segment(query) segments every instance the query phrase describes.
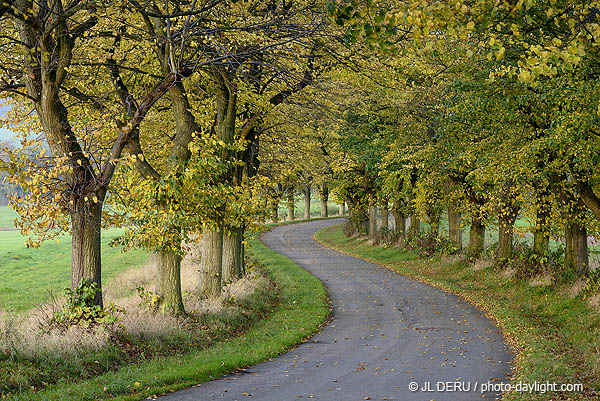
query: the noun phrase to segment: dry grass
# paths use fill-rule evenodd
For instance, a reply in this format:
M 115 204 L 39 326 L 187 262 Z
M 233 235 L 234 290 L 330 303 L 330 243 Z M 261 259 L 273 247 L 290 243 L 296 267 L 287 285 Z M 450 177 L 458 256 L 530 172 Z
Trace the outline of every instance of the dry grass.
M 592 307 L 596 309 L 600 309 L 600 294 L 595 294 L 595 295 L 588 297 L 587 300 L 588 304 Z
M 509 265 L 507 267 L 500 272 L 500 275 L 505 278 L 510 278 L 514 277 L 517 273 L 517 270 L 513 267 Z
M 465 261 L 465 257 L 464 254 L 460 253 L 455 253 L 457 254 L 449 255 L 442 255 L 440 260 L 442 263 L 453 264 L 454 264 Z
M 475 271 L 485 270 L 486 269 L 490 268 L 493 264 L 493 263 L 492 259 L 486 258 L 480 258 L 470 265 L 470 268 Z
M 529 280 L 529 285 L 533 287 L 548 286 L 552 284 L 553 280 L 551 275 L 547 274 L 539 274 Z
M 584 289 L 585 289 L 587 284 L 584 280 L 578 279 L 571 285 L 566 289 L 566 293 L 569 298 L 574 298 L 580 295 Z
M 46 328 L 46 316 L 36 311 L 30 314 L 20 315 L 4 313 L 0 315 L 0 348 L 6 355 L 33 360 L 70 360 L 74 358 L 80 358 L 84 355 L 101 350 L 109 343 L 110 331 L 101 326 L 90 328 L 75 326 L 66 331 L 58 330 L 50 330 Z M 51 308 L 45 304 L 44 309 Z

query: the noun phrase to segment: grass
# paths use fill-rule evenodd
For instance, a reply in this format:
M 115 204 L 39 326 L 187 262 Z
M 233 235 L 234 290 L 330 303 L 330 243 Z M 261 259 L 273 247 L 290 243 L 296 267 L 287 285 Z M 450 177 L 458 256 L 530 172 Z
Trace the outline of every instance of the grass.
M 296 218 L 303 218 L 304 215 L 305 205 L 303 197 L 298 197 L 295 201 L 295 207 L 294 214 Z M 311 199 L 311 203 L 310 212 L 311 217 L 320 217 L 321 215 L 320 201 L 317 199 Z M 328 215 L 331 216 L 338 215 L 339 211 L 339 205 L 332 201 L 328 201 Z M 287 216 L 287 212 L 288 212 L 286 203 L 282 201 L 279 205 L 278 212 L 280 219 L 285 219 Z
M 456 258 L 436 256 L 430 259 L 421 259 L 414 253 L 387 246 L 372 246 L 365 240 L 345 237 L 340 225 L 322 228 L 316 235 L 316 239 L 328 246 L 375 263 L 379 263 L 401 274 L 421 280 L 461 296 L 485 311 L 503 329 L 505 336 L 517 352 L 514 374 L 512 378 L 514 383 L 554 382 L 562 384 L 573 383 L 584 383 L 585 393 L 549 393 L 545 394 L 511 393 L 505 396 L 506 401 L 553 400 L 570 400 L 585 401 L 600 400 L 600 310 L 591 306 L 580 296 L 569 295 L 570 286 L 532 285 L 528 280 L 515 280 L 489 266 L 477 269 Z
M 7 206 L 0 206 L 0 228 L 14 228 L 14 221 L 16 217 L 17 219 L 18 214 L 11 208 Z
M 315 333 L 328 316 L 329 310 L 325 288 L 319 280 L 287 258 L 267 248 L 255 237 L 249 240 L 249 252 L 254 260 L 260 264 L 270 279 L 278 285 L 279 303 L 270 310 L 265 318 L 253 321 L 251 325 L 240 331 L 221 333 L 220 341 L 204 349 L 156 357 L 140 363 L 130 364 L 86 380 L 71 380 L 67 378 L 62 382 L 50 386 L 43 392 L 26 391 L 6 397 L 7 400 L 93 400 L 106 399 L 137 400 L 192 386 L 196 384 L 217 378 L 228 372 L 257 363 L 282 353 Z M 4 368 L 0 366 L 0 374 Z
M 70 287 L 71 275 L 70 267 L 71 259 L 71 238 L 67 236 L 61 237 L 60 242 L 48 242 L 38 249 L 26 248 L 24 244 L 25 238 L 21 236 L 20 231 L 0 231 L 0 309 L 22 312 L 32 308 L 47 300 L 50 292 L 60 295 L 64 287 Z M 102 262 L 103 284 L 120 272 L 146 263 L 149 255 L 145 251 L 132 249 L 124 253 L 118 248 L 108 246 L 109 241 L 122 233 L 121 229 L 103 230 L 102 247 Z

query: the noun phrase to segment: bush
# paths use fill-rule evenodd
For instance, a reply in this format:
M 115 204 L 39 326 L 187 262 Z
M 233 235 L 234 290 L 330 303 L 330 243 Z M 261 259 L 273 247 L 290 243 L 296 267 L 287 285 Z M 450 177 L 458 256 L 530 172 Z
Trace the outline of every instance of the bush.
M 95 324 L 106 326 L 111 326 L 119 321 L 118 313 L 123 311 L 110 302 L 105 308 L 95 304 L 95 298 L 100 290 L 95 283 L 84 280 L 83 279 L 75 289 L 67 288 L 64 290 L 67 300 L 62 309 L 54 313 L 51 323 L 57 327 L 68 328 L 69 326 L 78 325 L 87 326 Z
M 564 247 L 559 247 L 549 251 L 543 255 L 534 254 L 533 246 L 526 242 L 522 241 L 518 241 L 513 244 L 513 256 L 511 260 L 505 261 L 497 261 L 496 264 L 497 267 L 508 265 L 515 270 L 516 279 L 525 279 L 533 277 L 540 274 L 551 274 L 555 277 L 558 273 L 563 276 L 570 276 L 569 272 L 565 271 L 563 266 L 564 254 Z M 492 254 L 494 249 L 492 246 L 491 250 Z
M 435 254 L 452 255 L 458 253 L 460 248 L 458 243 L 449 239 L 440 237 L 430 233 L 419 233 L 415 235 L 408 234 L 399 238 L 400 247 L 408 250 L 412 250 L 418 253 L 422 257 L 430 257 Z
M 600 294 L 600 269 L 596 269 L 596 270 L 589 272 L 585 280 L 585 287 L 583 291 L 583 295 L 584 299 L 595 295 Z
M 141 300 L 139 304 L 141 308 L 153 313 L 157 312 L 160 305 L 161 297 L 156 293 L 145 289 L 144 287 L 138 286 L 136 290 Z

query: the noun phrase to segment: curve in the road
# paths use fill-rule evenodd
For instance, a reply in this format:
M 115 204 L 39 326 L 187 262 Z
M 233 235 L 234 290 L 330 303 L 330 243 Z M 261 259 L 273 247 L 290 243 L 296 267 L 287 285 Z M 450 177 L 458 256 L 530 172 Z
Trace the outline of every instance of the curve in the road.
M 322 280 L 327 286 L 333 308 L 333 319 L 321 332 L 299 347 L 276 358 L 231 375 L 168 395 L 165 400 L 242 400 L 281 401 L 307 399 L 334 401 L 386 400 L 417 401 L 461 401 L 494 399 L 499 395 L 494 391 L 481 392 L 484 383 L 506 381 L 512 357 L 498 329 L 478 310 L 458 297 L 388 270 L 380 266 L 326 248 L 314 241 L 313 235 L 318 229 L 333 224 L 339 224 L 341 220 L 323 220 L 277 227 L 262 236 L 263 243 L 290 258 Z M 418 383 L 419 391 L 410 391 L 411 383 Z

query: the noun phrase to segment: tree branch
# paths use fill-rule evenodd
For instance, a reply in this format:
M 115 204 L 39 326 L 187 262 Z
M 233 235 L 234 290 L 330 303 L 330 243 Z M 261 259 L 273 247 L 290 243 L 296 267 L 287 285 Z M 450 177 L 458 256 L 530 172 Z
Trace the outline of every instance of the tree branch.
M 579 190 L 581 198 L 586 207 L 588 207 L 597 219 L 600 220 L 600 198 L 598 198 L 589 182 L 584 182 L 579 184 Z

